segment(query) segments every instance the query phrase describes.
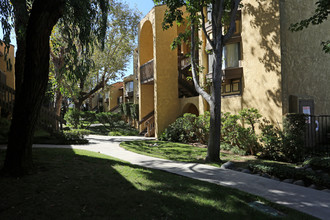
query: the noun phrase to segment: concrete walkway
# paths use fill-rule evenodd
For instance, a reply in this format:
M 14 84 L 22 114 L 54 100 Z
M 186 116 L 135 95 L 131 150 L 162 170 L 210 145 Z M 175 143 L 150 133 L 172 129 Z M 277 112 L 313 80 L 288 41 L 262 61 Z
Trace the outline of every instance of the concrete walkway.
M 173 161 L 155 158 L 138 154 L 125 150 L 119 146 L 120 142 L 132 140 L 144 140 L 148 138 L 140 137 L 112 137 L 91 135 L 87 138 L 91 141 L 89 145 L 60 146 L 52 145 L 35 145 L 35 147 L 60 148 L 71 148 L 88 150 L 101 153 L 107 155 L 138 165 L 149 168 L 157 169 L 196 179 L 234 188 L 256 195 L 263 197 L 273 202 L 287 206 L 309 214 L 322 219 L 330 219 L 330 193 L 328 193 L 312 189 L 261 177 L 231 170 L 228 170 L 202 164 L 177 162 Z

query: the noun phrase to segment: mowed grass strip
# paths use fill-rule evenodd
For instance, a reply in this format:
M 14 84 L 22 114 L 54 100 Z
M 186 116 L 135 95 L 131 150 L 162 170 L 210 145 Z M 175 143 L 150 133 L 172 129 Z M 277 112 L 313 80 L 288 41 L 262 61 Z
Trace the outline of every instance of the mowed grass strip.
M 183 162 L 198 163 L 205 163 L 205 159 L 207 154 L 207 148 L 199 147 L 186 144 L 170 142 L 162 141 L 126 141 L 128 142 L 123 142 L 119 145 L 129 151 L 141 154 L 155 157 L 165 159 Z M 282 162 L 266 160 L 260 159 L 254 156 L 244 156 L 225 151 L 220 152 L 221 163 L 207 163 L 214 166 L 219 167 L 224 163 L 228 161 L 233 161 L 236 167 L 244 168 L 248 168 L 248 164 L 280 164 L 292 167 L 296 164 L 291 164 Z
M 268 219 L 274 218 L 247 206 L 250 201 L 262 201 L 286 214 L 286 219 L 313 219 L 311 217 L 291 209 L 268 202 L 258 197 L 232 189 L 179 176 L 156 170 L 148 169 L 126 163 L 104 155 L 87 151 L 64 149 L 34 149 L 33 153 L 35 164 L 35 170 L 29 175 L 19 178 L 0 177 L 0 219 L 129 219 Z M 0 151 L 1 164 L 3 163 L 4 151 Z

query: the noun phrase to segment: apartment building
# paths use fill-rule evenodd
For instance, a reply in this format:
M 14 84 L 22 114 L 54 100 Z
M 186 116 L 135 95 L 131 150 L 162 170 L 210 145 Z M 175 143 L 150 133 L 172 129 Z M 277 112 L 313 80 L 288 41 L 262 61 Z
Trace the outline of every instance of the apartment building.
M 308 113 L 318 115 L 330 115 L 330 95 L 327 83 L 330 79 L 330 69 L 329 56 L 322 51 L 321 40 L 327 40 L 330 35 L 330 20 L 321 25 L 310 27 L 304 31 L 292 33 L 289 29 L 289 25 L 309 16 L 314 11 L 315 1 L 309 1 L 302 3 L 298 0 L 285 1 L 281 0 L 266 1 L 262 0 L 242 0 L 243 6 L 238 13 L 236 23 L 236 31 L 224 48 L 222 92 L 222 111 L 236 113 L 245 108 L 256 108 L 273 123 L 281 126 L 283 116 L 287 113 Z M 186 27 L 176 25 L 165 31 L 161 28 L 166 6 L 160 5 L 153 8 L 141 21 L 139 27 L 138 70 L 139 100 L 141 132 L 149 126 L 153 127 L 156 137 L 162 133 L 166 127 L 184 113 L 202 114 L 208 110 L 208 104 L 195 91 L 192 82 L 188 79 L 191 75 L 189 61 L 185 55 L 189 52 L 189 45 L 184 45 L 172 51 L 170 46 L 174 38 L 184 31 Z M 202 48 L 199 52 L 199 64 L 205 68 L 199 79 L 201 83 L 206 81 L 212 71 L 212 54 L 206 52 L 210 49 L 203 32 L 198 35 L 203 42 Z M 210 35 L 212 28 L 206 27 Z
M 15 81 L 15 65 L 14 46 L 10 44 L 9 49 L 1 40 L 0 42 L 0 117 L 8 117 L 9 113 L 12 108 L 14 99 Z

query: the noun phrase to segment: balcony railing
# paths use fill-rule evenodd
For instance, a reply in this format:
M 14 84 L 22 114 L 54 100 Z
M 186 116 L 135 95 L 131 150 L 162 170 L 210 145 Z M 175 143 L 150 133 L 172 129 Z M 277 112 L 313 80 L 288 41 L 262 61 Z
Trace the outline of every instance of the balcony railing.
M 146 84 L 144 83 L 152 82 L 154 79 L 154 60 L 151 60 L 141 66 L 140 69 L 140 76 L 141 84 Z

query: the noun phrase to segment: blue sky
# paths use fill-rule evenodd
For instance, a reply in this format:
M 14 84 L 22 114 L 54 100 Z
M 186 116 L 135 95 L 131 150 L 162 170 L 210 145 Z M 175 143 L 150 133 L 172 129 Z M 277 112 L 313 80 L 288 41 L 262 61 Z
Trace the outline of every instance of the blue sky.
M 154 5 L 153 0 L 122 0 L 125 1 L 130 7 L 131 8 L 135 8 L 142 12 L 142 18 L 151 10 Z M 128 75 L 133 74 L 133 58 L 132 58 L 130 63 L 129 64 L 125 75 Z M 15 37 L 14 33 L 11 38 L 12 40 L 12 42 L 11 43 L 16 46 Z M 2 29 L 0 25 L 0 39 L 4 38 L 3 37 Z
M 141 13 L 142 11 L 142 18 L 152 9 L 154 5 L 153 0 L 126 0 L 126 3 L 130 5 L 131 8 L 137 8 Z M 133 74 L 133 58 L 132 58 L 130 63 L 129 64 L 125 75 L 129 75 Z

